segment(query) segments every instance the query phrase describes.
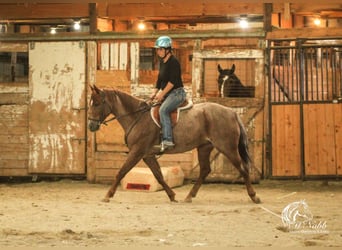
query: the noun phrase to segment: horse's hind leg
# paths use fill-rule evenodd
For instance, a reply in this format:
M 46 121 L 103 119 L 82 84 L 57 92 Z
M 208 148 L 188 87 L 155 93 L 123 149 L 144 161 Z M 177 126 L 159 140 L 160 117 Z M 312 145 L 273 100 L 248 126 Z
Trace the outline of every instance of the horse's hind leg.
M 213 147 L 211 143 L 207 143 L 209 144 L 202 145 L 197 148 L 198 154 L 198 158 L 200 169 L 200 174 L 195 184 L 187 196 L 184 201 L 187 202 L 192 202 L 192 198 L 196 196 L 198 191 L 206 177 L 207 177 L 211 170 L 210 165 L 210 154 L 213 149 Z
M 171 202 L 176 202 L 175 198 L 175 194 L 165 181 L 161 171 L 160 165 L 154 155 L 149 157 L 143 158 L 143 160 L 148 166 L 151 170 L 156 179 L 157 179 L 158 183 L 160 183 L 166 192 Z
M 252 185 L 251 180 L 249 174 L 249 167 L 246 163 L 242 163 L 241 157 L 240 157 L 238 152 L 236 152 L 236 154 L 231 153 L 226 155 L 227 157 L 232 163 L 239 172 L 240 174 L 243 178 L 244 179 L 248 195 L 254 203 L 260 203 L 260 199 L 256 196 L 256 193 Z
M 243 178 L 244 179 L 247 191 L 248 194 L 251 199 L 254 203 L 258 204 L 262 201 L 256 195 L 256 193 L 252 185 L 249 173 L 248 166 L 246 166 L 244 162 L 243 164 L 242 162 L 243 166 L 242 168 L 240 163 L 240 165 L 239 168 L 237 168 Z

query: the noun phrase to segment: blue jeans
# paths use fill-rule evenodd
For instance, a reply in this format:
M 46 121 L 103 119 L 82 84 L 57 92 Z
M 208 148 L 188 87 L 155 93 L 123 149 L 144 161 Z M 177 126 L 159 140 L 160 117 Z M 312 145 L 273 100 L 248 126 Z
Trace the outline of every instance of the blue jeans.
M 185 88 L 179 88 L 172 90 L 170 93 L 163 102 L 161 106 L 159 111 L 161 124 L 162 128 L 162 139 L 168 141 L 173 142 L 172 125 L 171 120 L 170 113 L 174 110 L 181 104 L 185 101 L 186 97 L 186 93 L 184 89 Z

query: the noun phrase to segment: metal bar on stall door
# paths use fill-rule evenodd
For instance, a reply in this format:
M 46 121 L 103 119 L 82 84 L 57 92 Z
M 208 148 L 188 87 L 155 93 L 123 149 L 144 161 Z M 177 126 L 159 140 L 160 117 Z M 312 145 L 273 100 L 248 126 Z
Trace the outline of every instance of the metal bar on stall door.
M 319 58 L 318 57 L 318 51 L 319 49 L 317 48 L 314 50 L 315 54 L 314 52 L 315 56 L 315 76 L 316 80 L 315 78 L 316 92 L 316 100 L 319 100 L 319 81 L 318 76 L 319 78 L 318 73 L 318 64 L 319 66 L 318 62 Z
M 295 67 L 294 66 L 296 62 L 294 57 L 295 55 L 295 51 L 292 50 L 294 50 L 292 47 L 291 52 L 291 100 L 294 101 L 295 101 L 294 90 L 295 90 L 294 85 L 294 74 L 295 70 L 294 72 Z
M 324 72 L 326 72 L 325 77 L 326 75 L 326 81 L 324 82 L 328 83 L 326 85 L 326 91 L 327 95 L 326 96 L 326 100 L 329 100 L 329 83 L 328 85 L 329 81 L 328 77 L 329 73 L 328 75 L 329 67 L 329 54 L 328 50 L 327 52 L 328 48 L 326 48 L 326 53 L 325 51 L 326 59 L 326 64 L 325 62 L 326 67 L 326 71 Z M 323 79 L 322 80 L 323 82 Z
M 282 92 L 280 87 L 280 91 L 282 94 L 282 101 L 285 102 L 285 96 L 284 92 L 285 84 L 286 80 L 285 82 L 285 68 L 286 58 L 286 54 L 287 50 L 284 50 L 282 54 L 281 52 L 282 57 L 281 57 L 282 73 L 282 81 L 281 81 L 279 86 L 282 86 L 283 91 Z
M 307 51 L 303 48 L 302 47 L 303 52 L 304 68 L 303 67 L 304 73 L 305 91 L 304 100 L 307 101 L 308 99 L 308 68 Z
M 340 48 L 341 50 L 338 50 L 338 54 L 339 64 L 338 62 L 339 68 L 339 87 L 340 87 L 338 95 L 339 98 L 342 98 L 342 52 L 342 48 Z
M 304 58 L 305 60 L 304 54 L 304 50 L 302 46 L 302 40 L 298 39 L 296 42 L 296 47 L 299 52 L 299 71 L 300 77 L 299 75 L 300 80 L 299 85 L 300 83 L 300 100 L 299 104 L 300 112 L 300 163 L 300 172 L 301 172 L 300 176 L 303 180 L 305 177 L 305 159 L 304 138 L 304 119 L 303 102 L 305 101 L 304 96 L 304 80 L 305 82 L 304 75 L 305 65 Z
M 332 71 L 331 69 L 332 79 L 332 99 L 334 99 L 337 92 L 336 85 L 336 66 L 335 49 L 333 48 L 331 48 L 331 65 Z
M 311 91 L 310 89 L 311 95 L 311 100 L 314 100 L 314 87 L 313 70 L 313 50 L 311 47 L 309 50 L 309 60 L 310 66 L 309 64 L 310 71 L 310 75 Z
M 323 82 L 324 76 L 324 49 L 321 49 L 320 51 L 321 57 L 320 55 L 321 61 L 320 66 L 321 76 L 320 80 L 321 86 L 321 99 L 324 100 L 324 89 L 325 91 Z

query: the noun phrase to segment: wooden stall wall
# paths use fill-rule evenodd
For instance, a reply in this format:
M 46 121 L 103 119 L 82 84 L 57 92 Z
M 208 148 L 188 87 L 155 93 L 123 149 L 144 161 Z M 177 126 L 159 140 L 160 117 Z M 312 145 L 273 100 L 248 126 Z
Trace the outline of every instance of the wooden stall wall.
M 300 110 L 300 105 L 272 105 L 272 112 L 272 176 L 277 177 L 299 177 L 303 175 L 308 177 L 313 176 L 334 176 L 342 174 L 342 163 L 341 159 L 342 145 L 341 129 L 342 127 L 342 105 L 338 104 L 305 104 L 303 107 L 303 129 L 301 129 Z M 304 150 L 302 155 L 301 135 L 304 139 L 303 146 Z M 305 164 L 302 169 L 302 159 Z
M 85 84 L 85 43 L 81 41 L 79 42 L 31 42 L 29 51 L 30 71 L 30 75 L 29 79 L 30 87 L 29 126 L 29 142 L 30 146 L 29 173 L 46 174 L 85 174 L 85 145 L 86 141 L 85 136 L 86 105 Z M 46 55 L 43 61 L 42 55 Z M 68 57 L 64 57 L 67 53 Z
M 269 90 L 270 102 L 271 139 L 270 143 L 271 161 L 271 176 L 278 178 L 336 178 L 342 175 L 341 164 L 342 140 L 341 136 L 342 118 L 342 85 L 341 80 L 342 70 L 341 47 L 340 43 L 341 39 L 331 40 L 327 43 L 325 38 L 298 41 L 281 40 L 271 43 L 270 50 L 269 76 L 270 80 Z
M 28 173 L 29 145 L 28 134 L 28 98 L 29 100 L 28 78 L 19 82 L 13 82 L 8 80 L 0 82 L 0 176 L 26 176 Z M 0 53 L 28 53 L 28 48 L 27 44 L 19 43 L 0 43 Z
M 251 171 L 251 177 L 253 181 L 258 182 L 262 176 L 263 172 L 264 132 L 264 88 L 264 58 L 262 49 L 258 49 L 258 39 L 254 39 L 247 41 L 244 39 L 239 39 L 242 44 L 238 44 L 237 40 L 232 41 L 235 44 L 230 47 L 229 41 L 223 39 L 218 42 L 209 43 L 208 40 L 202 43 L 203 49 L 194 50 L 192 62 L 193 66 L 192 79 L 193 97 L 196 102 L 210 101 L 222 104 L 231 108 L 239 114 L 247 130 L 249 141 L 249 149 L 251 153 L 253 161 L 253 165 Z M 242 98 L 218 97 L 218 87 L 217 80 L 218 76 L 217 65 L 221 63 L 223 67 L 230 68 L 235 63 L 238 67 L 237 74 L 246 85 L 255 86 L 255 98 Z M 207 179 L 210 181 L 223 181 L 228 182 L 239 181 L 239 174 L 233 167 L 228 159 L 217 152 L 213 152 L 211 161 L 212 171 Z M 193 176 L 197 176 L 198 172 L 198 164 L 195 156 L 193 164 Z
M 298 105 L 273 105 L 272 108 L 272 123 L 271 127 L 272 139 L 272 145 L 271 149 L 272 155 L 272 176 L 280 176 L 297 177 L 301 175 L 301 160 L 300 123 L 300 110 Z
M 334 176 L 342 174 L 342 104 L 308 104 L 304 106 L 304 144 L 305 166 L 304 170 L 306 176 Z

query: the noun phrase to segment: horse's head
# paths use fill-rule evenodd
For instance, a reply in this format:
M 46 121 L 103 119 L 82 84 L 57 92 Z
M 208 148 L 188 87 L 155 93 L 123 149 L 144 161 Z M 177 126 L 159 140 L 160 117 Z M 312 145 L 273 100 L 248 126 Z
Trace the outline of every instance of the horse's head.
M 235 64 L 232 65 L 231 69 L 222 69 L 219 63 L 218 65 L 218 70 L 220 74 L 221 75 L 226 76 L 230 76 L 234 74 L 235 70 Z
M 88 128 L 93 132 L 97 131 L 100 127 L 100 126 L 105 120 L 107 116 L 111 113 L 111 109 L 107 101 L 106 102 L 106 97 L 105 92 L 94 85 L 95 86 L 90 86 L 92 92 L 88 109 Z
M 229 79 L 230 77 L 234 75 L 235 68 L 235 64 L 234 63 L 230 69 L 222 69 L 219 63 L 218 65 L 218 70 L 219 74 L 218 79 L 218 85 L 219 91 L 221 96 L 223 96 L 223 92 L 222 87 L 223 83 Z

